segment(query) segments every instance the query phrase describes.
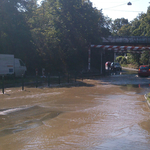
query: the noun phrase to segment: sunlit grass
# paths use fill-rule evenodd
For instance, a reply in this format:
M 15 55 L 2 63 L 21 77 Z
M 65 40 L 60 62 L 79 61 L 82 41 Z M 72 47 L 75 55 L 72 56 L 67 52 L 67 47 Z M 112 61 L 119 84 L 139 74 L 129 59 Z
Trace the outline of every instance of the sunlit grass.
M 138 65 L 130 64 L 121 64 L 122 68 L 123 67 L 131 68 L 138 69 Z
M 150 104 L 150 91 L 147 95 L 147 100 Z

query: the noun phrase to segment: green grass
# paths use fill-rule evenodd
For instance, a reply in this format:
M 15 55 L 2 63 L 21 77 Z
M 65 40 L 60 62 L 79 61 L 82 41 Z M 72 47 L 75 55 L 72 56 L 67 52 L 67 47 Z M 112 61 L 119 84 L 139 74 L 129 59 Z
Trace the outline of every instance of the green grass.
M 147 99 L 149 102 L 150 104 L 150 91 L 147 95 Z
M 138 69 L 138 65 L 128 64 L 121 64 L 122 68 L 123 67 L 131 68 Z

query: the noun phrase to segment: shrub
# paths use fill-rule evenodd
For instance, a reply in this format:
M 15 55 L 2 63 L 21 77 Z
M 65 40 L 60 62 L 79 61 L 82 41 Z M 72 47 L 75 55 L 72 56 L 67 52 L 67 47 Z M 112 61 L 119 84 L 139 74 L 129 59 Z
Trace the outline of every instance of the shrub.
M 118 56 L 116 59 L 116 61 L 120 63 L 121 64 L 127 64 L 127 58 L 126 60 L 125 56 Z

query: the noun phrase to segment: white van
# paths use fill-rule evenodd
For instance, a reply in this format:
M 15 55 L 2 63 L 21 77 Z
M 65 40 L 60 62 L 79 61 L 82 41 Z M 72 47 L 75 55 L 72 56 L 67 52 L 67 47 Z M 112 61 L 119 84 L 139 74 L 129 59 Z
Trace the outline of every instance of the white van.
M 0 76 L 5 75 L 10 75 L 15 74 L 16 77 L 20 77 L 25 74 L 25 73 L 27 70 L 26 66 L 25 65 L 21 59 L 15 58 L 14 59 L 14 55 L 8 54 L 0 54 Z
M 21 59 L 15 58 L 15 62 L 14 71 L 16 77 L 22 77 L 20 76 L 25 75 L 26 70 L 27 71 L 26 67 L 24 63 Z

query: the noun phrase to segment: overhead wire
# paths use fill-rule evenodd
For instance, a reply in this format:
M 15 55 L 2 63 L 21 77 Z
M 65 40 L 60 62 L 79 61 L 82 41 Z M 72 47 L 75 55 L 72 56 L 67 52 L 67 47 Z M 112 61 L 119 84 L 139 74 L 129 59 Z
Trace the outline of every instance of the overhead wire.
M 109 9 L 121 6 L 127 4 L 125 3 L 123 4 L 122 4 L 115 6 L 107 8 L 103 8 L 103 9 L 107 10 L 105 9 Z
M 120 6 L 127 5 L 127 3 L 123 3 L 123 4 L 118 5 L 107 8 L 103 8 L 103 10 L 105 10 L 115 8 Z M 138 1 L 140 0 L 134 0 L 136 1 L 132 1 L 132 3 Z
M 118 10 L 110 9 L 110 11 L 114 11 L 127 12 L 133 12 L 137 13 L 138 12 L 143 12 L 141 11 L 134 11 L 122 10 Z

